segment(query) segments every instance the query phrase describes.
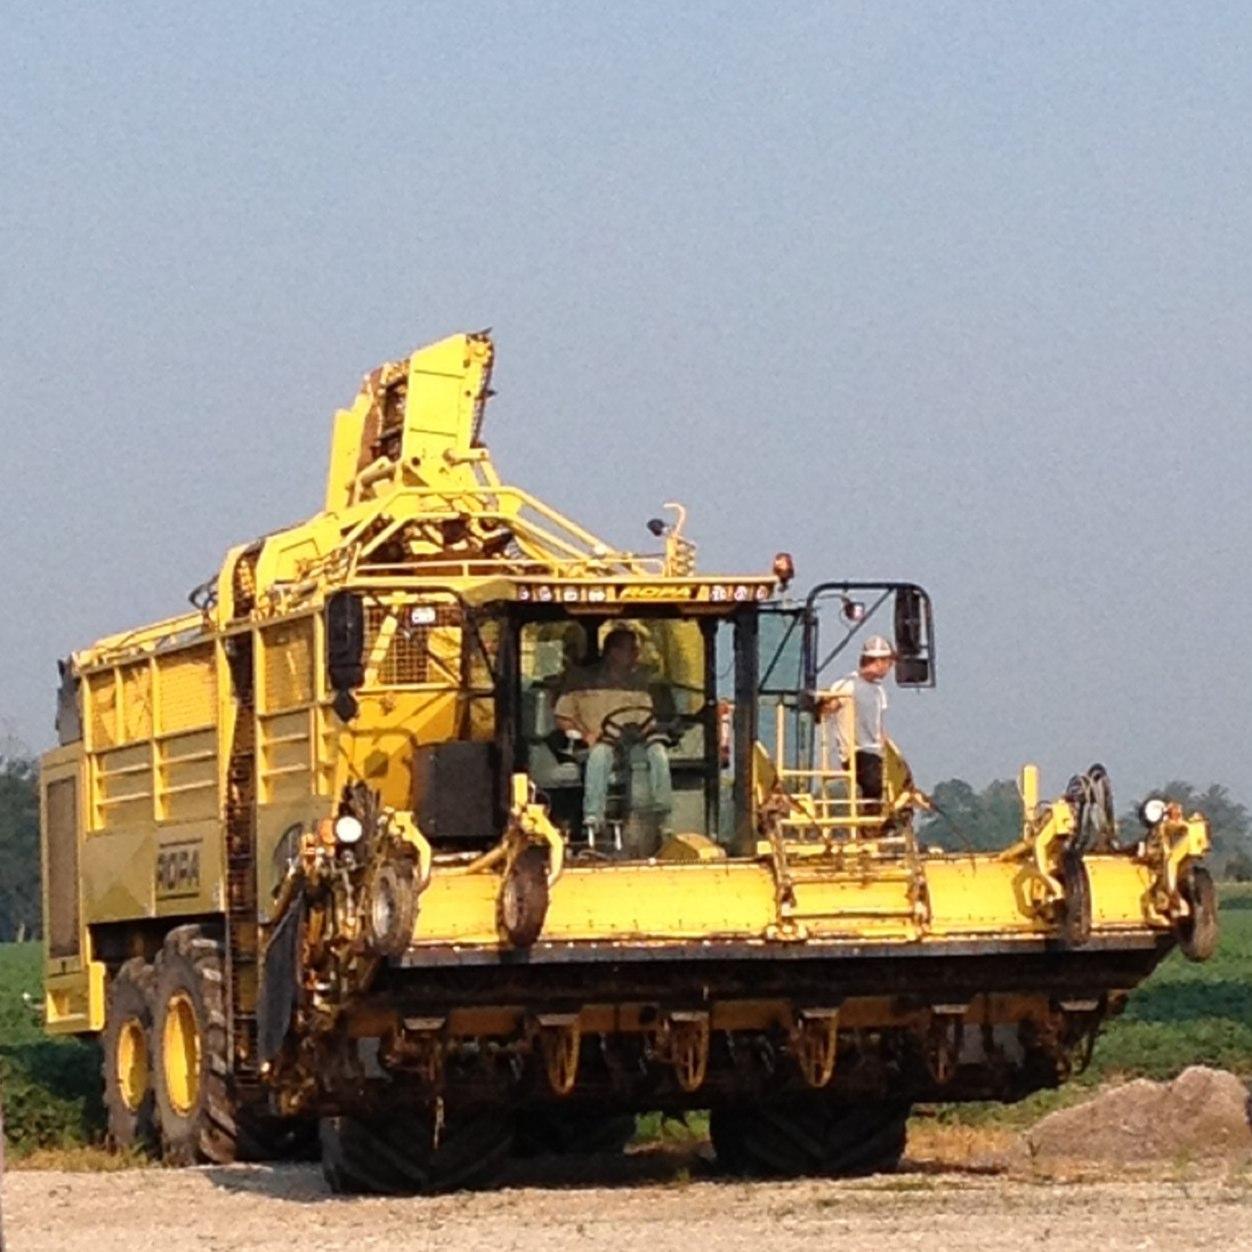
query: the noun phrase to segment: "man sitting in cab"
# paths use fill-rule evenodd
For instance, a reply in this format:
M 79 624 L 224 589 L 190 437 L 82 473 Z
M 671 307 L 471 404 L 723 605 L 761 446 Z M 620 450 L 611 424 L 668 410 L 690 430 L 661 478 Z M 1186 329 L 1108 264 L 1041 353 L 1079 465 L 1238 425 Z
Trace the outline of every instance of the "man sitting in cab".
M 627 627 L 615 627 L 604 639 L 600 663 L 578 674 L 557 701 L 554 711 L 556 723 L 569 735 L 583 740 L 589 749 L 584 766 L 583 822 L 589 841 L 594 842 L 605 830 L 609 783 L 615 763 L 620 759 L 628 767 L 641 758 L 646 765 L 647 795 L 645 803 L 632 805 L 636 812 L 649 813 L 663 829 L 672 806 L 672 782 L 664 732 L 657 724 L 654 702 L 648 686 L 648 675 L 639 665 L 640 651 L 638 637 Z

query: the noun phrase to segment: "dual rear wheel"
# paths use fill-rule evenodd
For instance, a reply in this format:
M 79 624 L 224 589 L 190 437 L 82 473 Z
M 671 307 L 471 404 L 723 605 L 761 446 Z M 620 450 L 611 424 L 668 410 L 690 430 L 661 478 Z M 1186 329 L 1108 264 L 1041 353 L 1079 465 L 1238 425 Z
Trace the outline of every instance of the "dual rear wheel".
M 185 925 L 170 931 L 154 963 L 132 957 L 117 970 L 110 985 L 103 1038 L 105 1099 L 109 1139 L 116 1147 L 150 1152 L 175 1165 L 268 1159 L 307 1151 L 314 1132 L 313 1123 L 269 1118 L 262 1109 L 248 1107 L 238 1098 L 230 1068 L 225 1003 L 225 959 L 221 941 L 201 925 Z

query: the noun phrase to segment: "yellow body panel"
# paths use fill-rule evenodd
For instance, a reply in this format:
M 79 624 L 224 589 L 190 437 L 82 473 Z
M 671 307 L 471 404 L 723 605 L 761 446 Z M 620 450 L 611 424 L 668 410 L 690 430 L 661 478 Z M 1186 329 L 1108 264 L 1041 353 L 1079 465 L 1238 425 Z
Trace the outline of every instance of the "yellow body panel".
M 766 865 L 741 861 L 658 863 L 566 868 L 553 888 L 541 938 L 544 943 L 661 943 L 679 941 L 791 942 L 778 934 L 774 878 Z M 917 906 L 915 881 L 903 868 L 880 865 L 861 873 L 831 870 L 797 884 L 794 918 L 803 925 L 803 939 L 820 941 L 924 943 L 931 940 L 1049 937 L 1056 928 L 1030 907 L 1022 866 L 981 857 L 926 857 L 921 866 L 927 907 Z M 413 936 L 415 952 L 426 946 L 506 948 L 496 931 L 495 908 L 501 882 L 496 874 L 436 873 L 422 898 Z M 1092 857 L 1088 862 L 1092 878 L 1096 932 L 1161 930 L 1166 923 L 1150 906 L 1151 873 L 1125 857 Z
M 91 961 L 84 963 L 74 961 L 76 968 L 61 970 L 45 970 L 44 989 L 44 1017 L 46 1029 L 52 1034 L 78 1034 L 98 1032 L 103 1029 L 105 1018 L 106 986 L 106 966 L 103 962 Z

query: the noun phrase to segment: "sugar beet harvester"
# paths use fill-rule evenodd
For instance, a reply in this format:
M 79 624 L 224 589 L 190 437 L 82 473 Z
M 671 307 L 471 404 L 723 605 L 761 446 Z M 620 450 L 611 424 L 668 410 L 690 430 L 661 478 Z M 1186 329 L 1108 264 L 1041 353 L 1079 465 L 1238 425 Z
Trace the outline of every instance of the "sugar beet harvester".
M 496 474 L 480 434 L 494 351 L 490 339 L 458 334 L 370 373 L 354 405 L 336 416 L 325 509 L 304 523 L 230 550 L 217 577 L 193 593 L 193 613 L 97 641 L 62 665 L 58 739 L 42 764 L 47 1029 L 101 1037 L 110 1138 L 187 1163 L 284 1154 L 319 1139 L 328 1182 L 339 1191 L 417 1192 L 486 1182 L 512 1151 L 622 1145 L 637 1110 L 709 1108 L 717 1158 L 730 1170 L 799 1174 L 887 1167 L 901 1155 L 906 1112 L 915 1100 L 1010 1100 L 1061 1081 L 1086 1057 L 1102 1023 L 1176 942 L 1201 959 L 1217 933 L 1204 820 L 1158 804 L 1134 846 L 1118 846 L 1100 773 L 1082 776 L 1064 799 L 1042 805 L 1027 767 L 1021 840 L 1000 853 L 951 854 L 919 846 L 911 816 L 924 800 L 891 750 L 882 804 L 867 803 L 840 761 L 812 696 L 877 615 L 894 631 L 900 684 L 933 684 L 930 600 L 915 584 L 825 583 L 801 602 L 784 599 L 787 560 L 770 575 L 699 575 L 681 520 L 650 523 L 663 554 L 619 552 Z M 628 676 L 604 683 L 611 634 L 626 629 L 633 657 Z

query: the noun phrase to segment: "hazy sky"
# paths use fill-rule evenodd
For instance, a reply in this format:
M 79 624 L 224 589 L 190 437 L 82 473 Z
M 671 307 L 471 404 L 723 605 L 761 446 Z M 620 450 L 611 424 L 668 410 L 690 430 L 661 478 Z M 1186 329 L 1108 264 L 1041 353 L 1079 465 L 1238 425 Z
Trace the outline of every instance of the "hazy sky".
M 1248 552 L 1252 528 L 1252 7 L 1242 3 L 874 3 L 859 4 L 6 5 L 0 18 L 0 526 L 5 574 L 0 631 L 0 727 L 40 750 L 51 742 L 56 657 L 102 634 L 177 612 L 231 544 L 313 512 L 323 491 L 330 418 L 373 365 L 456 330 L 494 326 L 499 362 L 486 431 L 503 471 L 621 545 L 647 545 L 642 522 L 673 496 L 686 500 L 704 567 L 764 568 L 777 548 L 794 551 L 801 577 L 913 577 L 935 595 L 940 688 L 894 698 L 891 719 L 925 785 L 956 773 L 980 785 L 1035 757 L 1054 792 L 1073 770 L 1103 759 L 1123 801 L 1172 776 L 1220 782 L 1252 801 Z

